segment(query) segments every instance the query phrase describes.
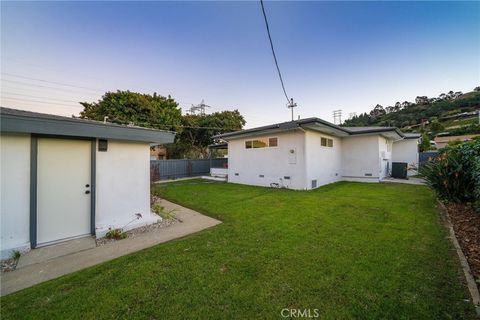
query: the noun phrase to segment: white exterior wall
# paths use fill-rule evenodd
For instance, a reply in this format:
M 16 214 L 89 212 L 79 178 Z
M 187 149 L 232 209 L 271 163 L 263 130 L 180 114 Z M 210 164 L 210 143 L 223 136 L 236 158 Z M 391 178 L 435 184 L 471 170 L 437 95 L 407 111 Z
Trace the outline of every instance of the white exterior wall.
M 9 258 L 13 250 L 25 251 L 30 248 L 29 234 L 30 194 L 30 150 L 31 142 L 30 135 L 0 135 L 0 143 L 1 191 L 0 189 L 1 199 L 0 214 L 1 230 L 0 259 Z
M 330 183 L 331 183 L 341 180 L 342 174 L 342 159 L 341 155 L 342 151 L 342 139 L 332 136 L 312 131 L 306 131 L 306 177 L 307 189 L 311 189 L 312 185 L 312 180 L 317 180 L 317 187 Z M 321 137 L 325 137 L 333 140 L 333 147 L 327 147 L 321 146 Z
M 228 166 L 228 182 L 269 187 L 271 183 L 278 183 L 292 189 L 307 189 L 305 170 L 305 135 L 303 131 L 297 130 L 294 131 L 255 137 L 256 138 L 242 138 L 229 141 L 228 146 L 229 163 Z M 278 147 L 245 149 L 245 141 L 257 138 L 267 138 L 269 137 L 278 137 Z M 283 178 L 289 176 L 289 180 Z M 289 152 L 294 149 L 294 153 Z M 263 179 L 260 175 L 264 175 Z
M 361 181 L 370 182 L 378 182 L 380 178 L 381 167 L 380 167 L 379 144 L 379 135 L 370 135 L 368 136 L 362 136 L 343 138 L 342 141 L 342 152 L 341 156 L 342 160 L 342 176 L 343 180 Z
M 129 224 L 124 230 L 131 229 L 157 221 L 159 217 L 151 213 L 150 208 L 150 148 L 148 143 L 141 143 L 122 141 L 108 140 L 108 150 L 105 152 L 100 152 L 97 147 L 96 160 L 97 164 L 96 171 L 96 231 L 97 237 L 103 236 L 109 227 L 116 228 L 123 228 L 126 224 L 135 219 L 135 214 L 139 213 L 144 217 Z
M 411 166 L 418 167 L 419 158 L 418 149 L 418 139 L 405 139 L 394 142 L 393 146 L 392 159 L 393 162 L 403 162 L 407 163 Z

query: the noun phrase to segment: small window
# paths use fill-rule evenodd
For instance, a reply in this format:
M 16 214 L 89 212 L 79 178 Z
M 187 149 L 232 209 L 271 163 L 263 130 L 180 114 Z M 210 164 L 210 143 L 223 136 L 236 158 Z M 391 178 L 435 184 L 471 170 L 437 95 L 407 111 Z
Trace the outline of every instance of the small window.
M 325 138 L 326 137 L 321 137 L 321 146 L 326 147 L 333 147 L 333 139 Z
M 326 147 L 327 145 L 327 138 L 322 137 L 321 140 L 321 146 L 322 146 Z
M 276 137 L 273 137 L 269 138 L 261 138 L 253 140 L 249 140 L 245 141 L 245 148 L 247 149 L 258 148 L 277 147 L 278 145 L 278 138 Z
M 274 137 L 275 138 L 269 138 L 269 147 L 277 147 L 278 145 L 278 138 Z

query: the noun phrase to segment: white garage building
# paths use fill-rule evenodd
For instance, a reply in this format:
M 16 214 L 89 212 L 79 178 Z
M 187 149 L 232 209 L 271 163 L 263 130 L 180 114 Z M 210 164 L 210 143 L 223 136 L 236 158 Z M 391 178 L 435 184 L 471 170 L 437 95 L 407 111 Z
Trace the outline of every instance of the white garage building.
M 392 162 L 406 162 L 415 166 L 418 162 L 418 142 L 420 135 L 403 133 L 396 127 L 341 127 L 318 118 L 309 118 L 223 134 L 214 137 L 228 142 L 228 182 L 264 186 L 277 186 L 300 190 L 311 189 L 330 183 L 342 180 L 378 182 L 389 175 Z
M 150 145 L 174 142 L 174 133 L 137 127 L 132 127 L 81 119 L 63 117 L 4 108 L 0 108 L 1 128 L 0 144 L 1 190 L 1 258 L 7 258 L 13 250 L 21 251 L 74 238 L 91 235 L 103 236 L 109 227 L 120 228 L 131 222 L 126 229 L 133 228 L 158 221 L 158 217 L 150 212 Z

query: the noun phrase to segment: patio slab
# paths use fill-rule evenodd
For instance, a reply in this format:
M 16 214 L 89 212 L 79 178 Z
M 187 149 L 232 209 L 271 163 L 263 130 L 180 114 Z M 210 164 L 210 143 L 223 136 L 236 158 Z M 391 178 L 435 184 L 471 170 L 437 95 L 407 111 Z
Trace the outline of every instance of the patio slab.
M 25 263 L 14 271 L 3 274 L 0 278 L 0 295 L 3 296 L 64 275 L 138 251 L 162 243 L 189 235 L 211 227 L 221 223 L 221 221 L 208 217 L 190 209 L 189 209 L 161 199 L 160 204 L 168 211 L 172 210 L 176 217 L 180 222 L 163 229 L 159 229 L 144 233 L 132 238 L 125 239 L 101 246 L 91 248 L 54 257 L 52 253 L 52 258 L 34 263 L 27 264 Z
M 398 179 L 389 177 L 382 180 L 380 181 L 383 183 L 398 183 L 405 184 L 420 185 L 424 185 L 426 184 L 424 179 L 415 177 L 410 177 L 407 179 Z
M 30 265 L 44 262 L 51 259 L 94 248 L 96 247 L 95 239 L 91 236 L 70 240 L 60 243 L 43 247 L 38 248 L 30 251 L 22 255 L 19 260 L 17 265 L 17 269 Z

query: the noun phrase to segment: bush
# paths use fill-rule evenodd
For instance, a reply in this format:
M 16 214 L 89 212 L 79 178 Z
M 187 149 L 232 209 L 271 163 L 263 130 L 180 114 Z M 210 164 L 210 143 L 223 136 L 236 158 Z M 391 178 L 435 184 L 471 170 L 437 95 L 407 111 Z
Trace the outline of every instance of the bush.
M 480 208 L 480 140 L 474 140 L 456 145 L 451 145 L 441 149 L 439 157 L 435 160 L 422 165 L 420 172 L 426 180 L 428 185 L 434 189 L 440 199 L 452 202 L 474 202 L 478 211 Z
M 109 228 L 109 231 L 106 233 L 105 237 L 109 239 L 113 239 L 118 240 L 122 239 L 127 238 L 127 236 L 126 232 L 122 231 L 124 230 L 119 228 L 115 229 Z

